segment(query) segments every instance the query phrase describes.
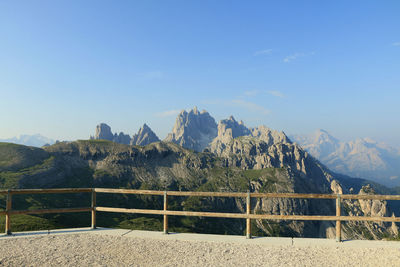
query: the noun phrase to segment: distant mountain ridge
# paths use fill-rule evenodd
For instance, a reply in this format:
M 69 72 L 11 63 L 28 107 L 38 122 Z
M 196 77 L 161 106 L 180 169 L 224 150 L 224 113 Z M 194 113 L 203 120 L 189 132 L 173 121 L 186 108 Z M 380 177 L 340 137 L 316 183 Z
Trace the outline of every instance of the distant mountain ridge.
M 5 142 L 19 144 L 28 146 L 41 147 L 45 145 L 51 145 L 55 143 L 55 140 L 51 139 L 39 134 L 35 134 L 33 135 L 20 135 L 19 137 L 15 137 L 7 139 L 0 139 L 0 142 Z
M 400 151 L 385 144 L 377 142 L 369 138 L 359 139 L 347 142 L 344 142 L 337 139 L 324 130 L 319 130 L 309 135 L 295 135 L 290 137 L 298 143 L 312 155 L 333 170 L 337 172 L 356 177 L 360 177 L 370 179 L 389 186 L 400 185 Z
M 94 136 L 90 136 L 90 139 L 97 140 L 101 140 L 99 139 L 111 141 L 122 144 L 131 145 L 137 145 L 144 146 L 150 144 L 154 142 L 158 142 L 161 140 L 157 136 L 151 129 L 150 127 L 145 124 L 139 129 L 138 133 L 133 135 L 132 138 L 128 135 L 121 132 L 118 134 L 116 133 L 112 134 L 111 127 L 104 123 L 100 123 L 100 124 L 96 126 L 96 132 Z
M 273 161 L 277 154 L 284 153 L 281 149 L 286 149 L 293 146 L 291 139 L 295 141 L 315 158 L 335 172 L 354 177 L 366 178 L 389 186 L 400 186 L 400 151 L 369 139 L 359 139 L 349 142 L 342 142 L 324 130 L 319 130 L 311 135 L 299 135 L 288 137 L 285 133 L 274 130 L 262 125 L 254 128 L 246 127 L 243 121 L 238 121 L 232 116 L 217 122 L 206 110 L 200 111 L 195 107 L 188 111 L 182 110 L 178 115 L 172 130 L 163 141 L 174 143 L 197 152 L 208 151 L 220 156 L 224 155 L 231 160 L 241 158 L 241 162 L 235 163 L 245 168 L 263 168 L 258 166 L 277 166 Z M 92 139 L 104 139 L 123 144 L 145 145 L 161 141 L 152 130 L 145 124 L 132 138 L 122 133 L 112 133 L 110 127 L 105 124 L 99 124 L 96 129 L 96 134 Z M 274 145 L 277 151 L 269 151 Z M 277 144 L 284 144 L 278 149 Z M 248 153 L 244 158 L 243 153 Z

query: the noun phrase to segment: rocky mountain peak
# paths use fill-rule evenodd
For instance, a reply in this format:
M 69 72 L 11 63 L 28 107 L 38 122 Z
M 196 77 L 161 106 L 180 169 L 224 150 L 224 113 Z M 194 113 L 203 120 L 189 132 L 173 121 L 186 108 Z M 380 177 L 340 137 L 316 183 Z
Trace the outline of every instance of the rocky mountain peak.
M 100 123 L 100 124 L 96 126 L 96 132 L 94 138 L 95 139 L 101 139 L 108 140 L 112 141 L 112 140 L 114 136 L 111 130 L 111 127 L 109 126 L 105 123 Z
M 239 123 L 237 122 L 233 116 L 231 116 L 227 119 L 219 121 L 218 128 L 218 137 L 221 138 L 231 138 L 229 139 L 235 138 L 241 136 L 249 135 L 251 133 L 249 129 L 245 126 L 243 122 Z
M 318 144 L 329 143 L 335 145 L 336 145 L 340 142 L 337 139 L 332 136 L 326 131 L 322 129 L 318 129 L 313 135 L 313 143 L 320 143 Z
M 131 145 L 137 145 L 144 146 L 154 142 L 159 142 L 160 140 L 157 136 L 151 129 L 147 124 L 144 124 L 139 130 L 137 134 L 133 135 L 133 136 L 130 142 Z
M 196 106 L 195 108 L 187 112 L 184 110 L 177 116 L 175 124 L 171 133 L 167 137 L 165 141 L 169 142 L 173 142 L 182 146 L 183 147 L 197 151 L 202 151 L 217 135 L 217 125 L 213 117 L 210 116 L 208 112 L 204 110 L 200 113 Z

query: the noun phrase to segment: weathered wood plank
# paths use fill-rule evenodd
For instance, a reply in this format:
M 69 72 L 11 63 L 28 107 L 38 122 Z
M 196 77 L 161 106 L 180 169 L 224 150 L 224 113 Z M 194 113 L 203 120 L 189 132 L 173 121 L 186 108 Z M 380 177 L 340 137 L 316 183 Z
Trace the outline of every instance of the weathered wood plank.
M 250 192 L 247 193 L 246 202 L 246 215 L 249 215 L 250 215 L 251 211 L 251 196 Z M 251 219 L 247 216 L 246 221 L 246 238 L 249 239 L 251 238 Z
M 58 213 L 62 213 L 81 212 L 89 212 L 92 210 L 89 206 L 88 208 L 67 208 L 53 209 L 49 209 L 31 210 L 14 210 L 10 211 L 11 216 L 12 215 L 19 214 L 43 214 Z
M 163 191 L 149 190 L 144 190 L 126 189 L 119 189 L 101 188 L 95 188 L 95 192 L 100 193 L 111 193 L 130 194 L 135 194 L 154 195 L 163 195 L 164 193 Z
M 336 222 L 336 240 L 337 242 L 341 242 L 341 222 L 342 221 L 338 220 Z M 341 216 L 341 200 L 340 195 L 338 195 L 336 201 L 336 216 Z
M 92 192 L 92 189 L 90 188 L 56 188 L 52 189 L 13 189 L 9 191 L 13 194 L 39 194 L 56 193 L 60 194 L 61 193 L 77 193 Z
M 7 235 L 11 235 L 11 213 L 10 213 L 12 209 L 12 194 L 10 190 L 9 190 L 7 194 L 6 205 L 6 210 L 5 227 L 5 232 Z
M 318 221 L 371 221 L 394 222 L 400 222 L 400 217 L 377 217 L 355 216 L 326 216 L 312 215 L 314 216 L 306 215 L 281 215 L 259 214 L 248 214 L 250 215 L 239 213 L 227 213 L 205 212 L 180 211 L 162 210 L 133 209 L 120 208 L 103 207 L 96 207 L 96 211 L 126 213 L 150 214 L 157 215 L 163 215 L 188 216 L 211 217 L 229 218 L 256 219 L 284 220 L 295 220 Z
M 168 234 L 168 217 L 165 213 L 163 216 L 163 232 L 164 234 Z M 167 191 L 165 191 L 164 194 L 164 201 L 163 210 L 166 211 L 167 211 L 168 201 Z
M 95 209 L 96 211 L 107 212 L 126 213 L 148 214 L 160 215 L 164 215 L 164 211 L 162 210 L 157 210 L 139 209 L 132 209 L 122 208 L 104 207 L 96 207 Z
M 367 199 L 374 200 L 400 200 L 400 195 L 353 195 L 345 194 L 340 196 L 343 199 L 358 199 L 369 200 Z
M 96 205 L 96 193 L 94 189 L 92 191 L 91 211 L 91 227 L 92 229 L 96 229 L 96 213 L 95 209 Z
M 243 198 L 247 197 L 247 193 L 226 192 L 196 192 L 176 191 L 169 191 L 166 193 L 170 196 L 189 196 L 208 197 L 243 197 Z

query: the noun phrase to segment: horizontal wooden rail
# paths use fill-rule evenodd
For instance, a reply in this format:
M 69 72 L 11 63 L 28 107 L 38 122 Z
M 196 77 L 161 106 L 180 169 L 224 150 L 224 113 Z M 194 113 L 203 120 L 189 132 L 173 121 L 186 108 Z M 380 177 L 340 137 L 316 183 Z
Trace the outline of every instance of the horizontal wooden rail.
M 247 195 L 247 193 L 243 193 L 227 192 L 194 192 L 176 191 L 167 191 L 167 195 L 170 196 L 188 196 L 207 197 L 240 197 L 245 198 Z
M 265 198 L 288 198 L 311 199 L 336 199 L 338 195 L 334 194 L 314 194 L 292 193 L 250 193 L 250 197 Z M 199 192 L 177 191 L 167 191 L 167 196 L 186 196 L 209 197 L 240 197 L 245 198 L 247 195 L 247 193 L 235 192 Z M 164 191 L 148 190 L 124 189 L 94 188 L 95 192 L 100 193 L 138 194 L 149 195 L 158 195 L 162 196 Z M 400 195 L 356 195 L 345 194 L 341 195 L 342 200 L 343 199 L 384 200 L 400 200 Z
M 82 212 L 87 212 L 91 211 L 91 208 L 61 208 L 57 209 L 46 209 L 26 210 L 13 210 L 8 213 L 12 215 L 19 214 L 42 214 L 59 213 L 63 213 Z
M 43 194 L 54 193 L 58 194 L 63 193 L 85 193 L 92 192 L 92 189 L 90 188 L 59 188 L 55 189 L 13 189 L 8 191 L 12 194 Z
M 162 195 L 164 194 L 163 191 L 149 190 L 144 190 L 126 189 L 118 189 L 100 188 L 94 188 L 94 191 L 97 193 L 109 193 L 128 194 L 134 194 L 153 195 Z
M 234 218 L 245 219 L 247 218 L 252 219 L 258 219 L 281 220 L 293 220 L 316 221 L 370 221 L 393 222 L 400 222 L 400 217 L 378 217 L 356 216 L 328 216 L 306 215 L 281 215 L 259 214 L 249 214 L 249 215 L 241 213 L 227 213 L 205 212 L 182 211 L 160 210 L 138 209 L 117 208 L 107 207 L 96 207 L 95 210 L 103 212 L 126 213 L 146 214 L 161 215 L 189 216 L 202 217 Z

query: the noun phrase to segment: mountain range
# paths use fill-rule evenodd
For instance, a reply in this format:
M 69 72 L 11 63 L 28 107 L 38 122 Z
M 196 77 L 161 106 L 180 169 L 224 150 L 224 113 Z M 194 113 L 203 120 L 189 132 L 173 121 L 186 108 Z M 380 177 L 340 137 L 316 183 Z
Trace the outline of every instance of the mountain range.
M 7 139 L 0 139 L 0 142 L 6 142 L 25 145 L 29 146 L 40 147 L 41 147 L 45 145 L 50 145 L 55 143 L 56 142 L 52 139 L 48 138 L 39 134 L 36 134 L 32 135 L 20 135 L 19 137 L 15 137 Z
M 338 194 L 342 193 L 365 194 L 380 194 L 399 193 L 380 185 L 363 179 L 355 179 L 332 171 L 299 145 L 292 142 L 286 134 L 263 126 L 248 128 L 242 121 L 238 121 L 232 116 L 216 123 L 207 111 L 199 111 L 195 108 L 189 111 L 183 111 L 178 115 L 172 131 L 164 141 L 160 141 L 147 124 L 131 137 L 123 133 L 112 133 L 111 128 L 105 124 L 98 125 L 94 136 L 89 140 L 82 140 L 71 142 L 61 142 L 41 148 L 37 148 L 4 143 L 0 143 L 0 188 L 100 187 L 192 191 L 243 192 L 285 192 Z M 335 215 L 335 202 L 328 200 L 285 199 L 260 198 L 251 200 L 252 212 L 269 214 L 328 215 Z M 254 231 L 259 235 L 267 235 L 317 237 L 335 237 L 333 222 L 254 220 Z M 245 228 L 244 220 L 236 220 L 197 218 L 187 219 L 174 219 L 180 231 L 199 231 L 213 233 L 242 234 Z M 245 211 L 245 199 L 195 198 L 177 199 L 171 202 L 171 207 L 183 210 L 241 212 Z M 357 238 L 380 239 L 384 237 L 395 237 L 399 234 L 396 224 L 377 222 L 359 222 L 354 221 L 343 224 L 343 238 Z M 343 215 L 370 216 L 391 216 L 393 212 L 398 212 L 398 207 L 389 202 L 374 200 L 342 200 Z M 163 205 L 152 198 L 118 199 L 99 196 L 99 202 L 104 201 L 128 208 L 135 207 L 159 209 Z M 26 207 L 49 206 L 53 202 L 64 202 L 59 199 L 53 199 L 49 203 L 47 199 L 32 198 L 16 204 Z M 122 225 L 130 225 L 144 218 L 135 217 L 131 219 L 125 216 L 107 220 L 103 223 L 117 222 Z M 152 219 L 157 225 L 161 225 L 160 219 Z M 57 217 L 50 217 L 50 222 L 57 221 Z M 65 223 L 60 226 L 66 227 Z
M 288 137 L 283 133 L 279 133 L 264 126 L 249 128 L 244 125 L 243 121 L 237 122 L 232 116 L 217 123 L 213 117 L 206 111 L 199 111 L 196 107 L 189 111 L 182 110 L 178 116 L 171 132 L 167 136 L 164 141 L 178 144 L 185 148 L 200 152 L 206 150 L 218 154 L 222 153 L 227 143 L 236 138 L 244 136 L 253 137 L 267 141 L 270 145 L 275 139 L 285 142 L 292 140 L 301 146 L 315 158 L 335 172 L 354 177 L 365 178 L 389 186 L 400 186 L 400 151 L 384 144 L 376 142 L 368 138 L 345 142 L 340 141 L 324 130 L 319 130 L 309 135 L 295 135 Z M 96 133 L 91 139 L 104 139 L 124 144 L 145 145 L 160 141 L 156 134 L 145 124 L 132 138 L 123 133 L 113 134 L 110 127 L 105 124 L 101 124 L 96 127 Z
M 366 178 L 390 186 L 400 186 L 400 151 L 383 143 L 377 142 L 369 138 L 359 139 L 347 142 L 344 142 L 337 139 L 324 130 L 318 130 L 310 135 L 295 135 L 290 138 L 298 143 L 313 156 L 335 172 L 342 173 L 354 177 L 359 177 Z

